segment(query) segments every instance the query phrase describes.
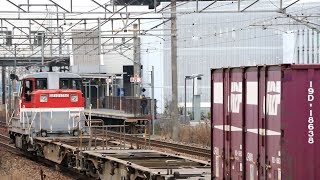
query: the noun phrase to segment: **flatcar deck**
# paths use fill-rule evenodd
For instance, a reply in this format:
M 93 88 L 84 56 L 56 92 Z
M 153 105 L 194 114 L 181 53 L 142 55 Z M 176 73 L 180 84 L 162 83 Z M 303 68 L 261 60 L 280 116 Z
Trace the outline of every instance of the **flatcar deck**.
M 186 176 L 190 177 L 195 176 L 199 177 L 204 176 L 210 174 L 210 166 L 206 162 L 200 161 L 186 157 L 169 154 L 153 150 L 108 150 L 106 151 L 83 151 L 84 155 L 88 155 L 95 158 L 104 159 L 107 161 L 112 161 L 117 162 L 123 164 L 129 164 L 133 168 L 142 171 L 147 172 L 151 174 L 166 177 L 168 174 L 168 170 L 172 173 L 178 173 L 182 176 Z
M 105 141 L 101 139 L 92 140 L 90 147 L 88 145 L 90 140 L 89 137 L 82 137 L 80 142 L 79 137 L 63 137 L 59 138 L 45 137 L 37 137 L 33 139 L 42 149 L 43 157 L 59 164 L 67 162 L 68 166 L 81 171 L 87 171 L 91 176 L 98 177 L 101 179 L 136 179 L 136 178 L 161 180 L 164 179 L 183 179 L 187 178 L 206 179 L 210 179 L 210 164 L 207 162 L 186 157 L 178 155 L 170 154 L 158 151 L 145 149 L 130 149 L 130 146 L 123 146 L 123 144 L 112 140 Z

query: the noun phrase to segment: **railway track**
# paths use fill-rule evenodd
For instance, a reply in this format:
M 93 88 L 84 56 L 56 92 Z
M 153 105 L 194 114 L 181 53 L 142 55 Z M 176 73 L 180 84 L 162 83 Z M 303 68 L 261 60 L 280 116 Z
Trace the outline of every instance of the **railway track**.
M 152 139 L 150 141 L 150 146 L 162 148 L 166 148 L 177 152 L 178 153 L 183 153 L 191 155 L 199 156 L 201 157 L 210 158 L 211 154 L 211 150 L 206 148 L 194 147 L 195 146 L 186 145 L 175 143 L 158 140 Z M 149 144 L 149 139 L 146 139 L 142 137 L 139 137 L 127 136 L 125 137 L 126 141 L 136 142 L 142 145 L 143 144 L 147 143 L 148 146 Z M 108 131 L 108 136 L 110 136 L 116 139 L 120 139 L 120 134 L 116 132 Z M 0 121 L 0 127 L 6 127 L 6 122 L 2 121 Z M 2 135 L 0 133 L 0 138 L 3 139 Z
M 9 141 L 10 139 L 11 138 L 5 135 L 1 134 L 0 135 L 1 142 L 4 141 Z
M 14 145 L 10 144 L 9 145 L 10 139 L 10 137 L 6 135 L 0 134 L 0 146 L 9 152 L 22 157 L 28 158 L 28 159 L 40 164 L 46 166 L 50 168 L 54 168 L 55 170 L 59 170 L 60 172 L 78 180 L 86 180 L 91 178 L 89 177 L 84 175 L 73 169 L 67 168 L 67 167 L 56 164 L 50 161 L 40 157 L 38 157 L 30 153 L 22 151 L 16 148 Z M 2 127 L 6 127 L 6 123 L 2 121 L 0 121 L 0 126 Z
M 211 154 L 211 150 L 206 148 L 197 147 L 175 143 L 158 140 L 152 139 L 150 139 L 150 146 L 162 148 L 166 148 L 177 152 L 178 153 L 183 153 L 191 155 L 199 156 L 201 157 L 210 158 Z M 136 142 L 142 145 L 143 144 L 147 143 L 148 146 L 149 144 L 149 139 L 146 139 L 142 137 L 139 137 L 127 136 L 125 137 L 126 141 Z M 108 131 L 108 136 L 110 136 L 116 139 L 120 139 L 120 134 L 116 132 Z M 0 121 L 0 127 L 6 127 L 6 122 L 2 121 Z
M 211 150 L 206 148 L 195 147 L 193 146 L 180 144 L 169 142 L 159 140 L 151 139 L 150 140 L 150 146 L 163 148 L 167 148 L 180 153 L 184 153 L 186 154 L 198 156 L 208 158 L 212 157 L 211 156 Z M 146 139 L 142 137 L 125 136 L 125 140 L 128 141 L 130 141 L 134 143 L 145 144 L 149 145 L 149 139 Z M 108 131 L 108 136 L 110 136 L 116 139 L 120 139 L 120 134 L 116 132 Z
M 1 120 L 0 121 L 0 127 L 6 127 L 6 122 Z

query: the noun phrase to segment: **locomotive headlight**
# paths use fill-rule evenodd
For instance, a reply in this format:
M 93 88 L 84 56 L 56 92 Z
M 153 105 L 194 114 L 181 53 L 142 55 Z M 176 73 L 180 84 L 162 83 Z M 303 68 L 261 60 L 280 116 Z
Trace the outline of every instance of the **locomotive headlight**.
M 78 102 L 78 95 L 74 94 L 73 93 L 70 97 L 71 102 Z
M 48 102 L 48 95 L 44 94 L 41 94 L 40 97 L 40 102 Z

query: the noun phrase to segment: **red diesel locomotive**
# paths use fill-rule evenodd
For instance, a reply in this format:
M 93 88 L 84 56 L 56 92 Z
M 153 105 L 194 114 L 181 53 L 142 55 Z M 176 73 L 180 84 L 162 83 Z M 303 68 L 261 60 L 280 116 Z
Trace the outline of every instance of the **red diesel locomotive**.
M 27 75 L 21 80 L 21 86 L 19 94 L 19 101 L 13 117 L 8 120 L 10 137 L 14 141 L 16 146 L 22 149 L 30 147 L 33 143 L 32 139 L 36 136 L 64 136 L 69 135 L 76 136 L 84 125 L 85 116 L 84 115 L 84 100 L 81 89 L 81 80 L 80 76 L 72 73 L 52 72 L 42 72 L 38 73 Z

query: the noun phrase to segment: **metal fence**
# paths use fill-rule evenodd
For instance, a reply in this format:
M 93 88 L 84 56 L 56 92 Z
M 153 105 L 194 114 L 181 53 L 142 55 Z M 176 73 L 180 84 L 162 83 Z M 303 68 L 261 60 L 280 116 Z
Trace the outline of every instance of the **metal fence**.
M 120 97 L 106 96 L 102 101 L 101 106 L 102 104 L 102 108 L 108 109 L 119 110 L 124 112 L 125 113 L 129 114 L 133 114 L 136 116 L 151 116 L 152 114 L 151 108 L 152 100 L 153 99 L 148 98 L 146 99 L 147 101 L 146 109 L 144 113 L 143 110 L 141 101 L 143 100 L 141 98 L 133 97 L 127 97 L 129 96 L 124 97 Z M 154 111 L 155 109 L 154 115 L 156 115 L 156 101 L 154 98 Z

